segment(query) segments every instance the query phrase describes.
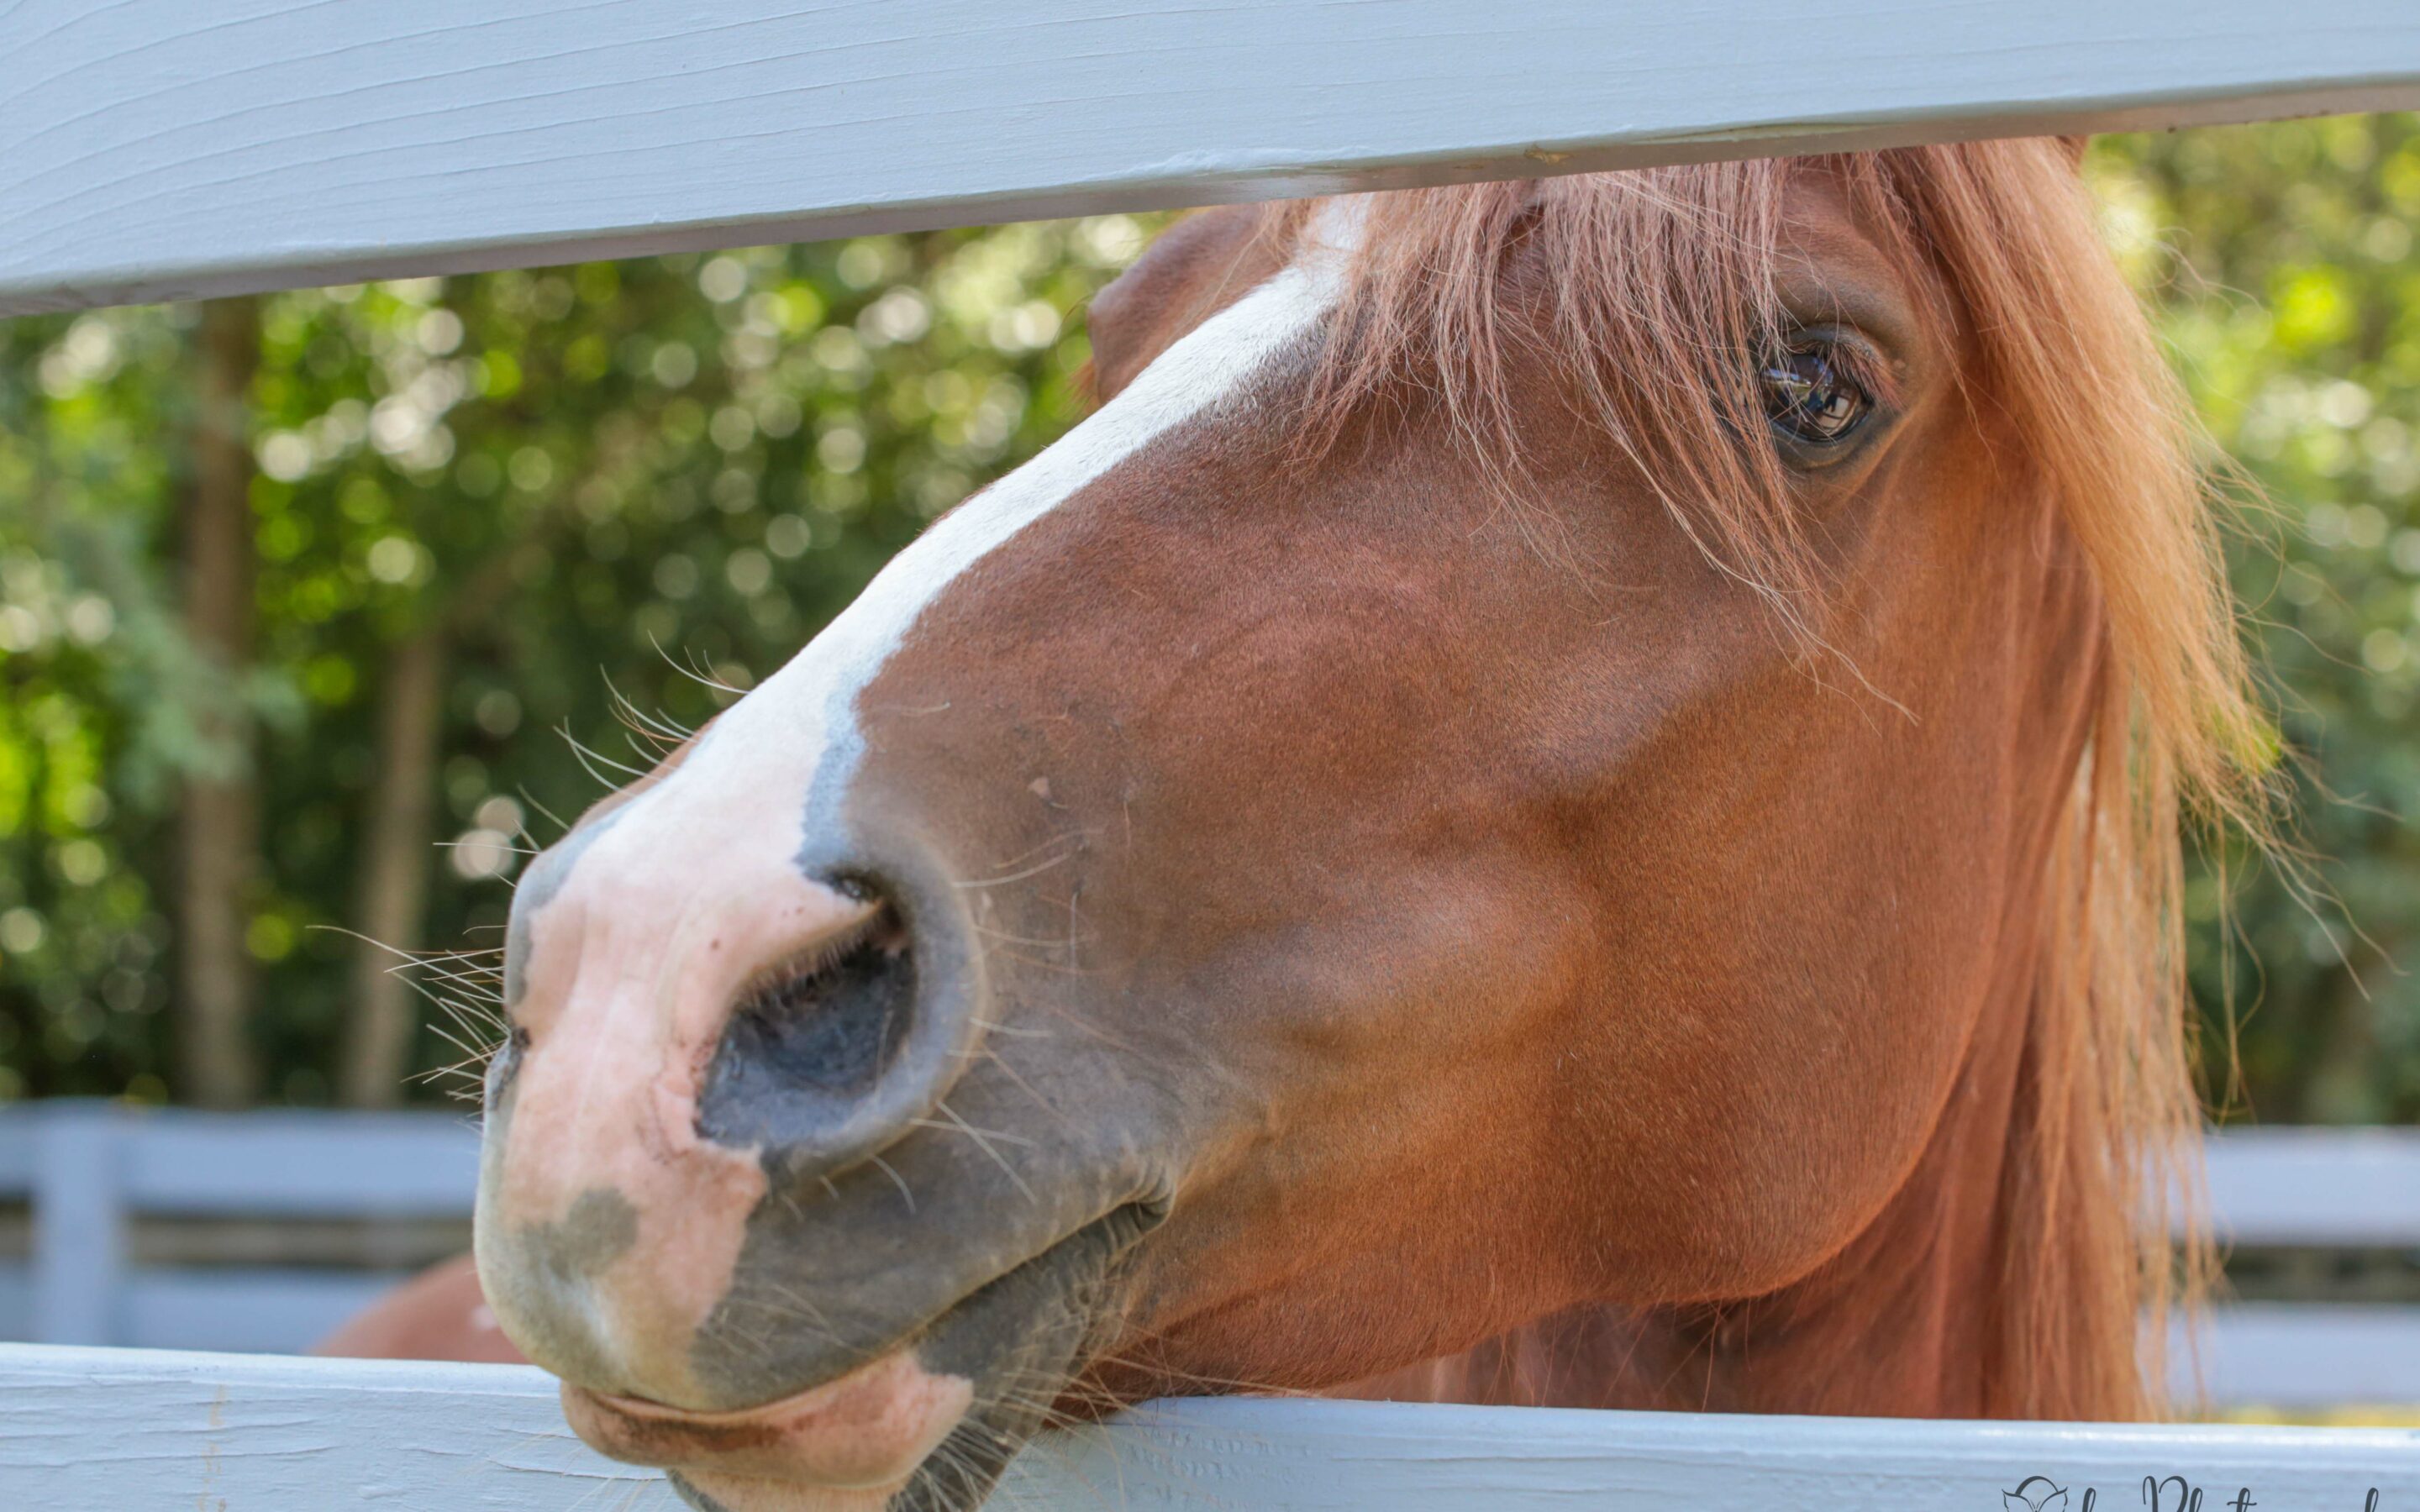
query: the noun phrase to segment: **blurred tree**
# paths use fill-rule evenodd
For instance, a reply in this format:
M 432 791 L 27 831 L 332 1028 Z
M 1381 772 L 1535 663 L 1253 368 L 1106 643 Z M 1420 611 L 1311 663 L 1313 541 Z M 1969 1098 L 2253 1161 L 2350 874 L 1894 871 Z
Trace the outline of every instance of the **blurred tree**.
M 199 309 L 180 306 L 0 324 L 0 1092 L 48 1084 L 73 1090 L 164 1093 L 167 927 L 154 898 L 173 895 L 175 843 L 169 818 L 185 772 L 212 764 L 202 711 L 215 696 L 241 698 L 256 717 L 275 710 L 272 690 L 252 677 L 232 686 L 195 651 L 173 594 L 178 486 L 192 418 L 192 332 Z
M 184 624 L 209 675 L 195 718 L 205 749 L 186 769 L 180 806 L 176 951 L 185 1087 L 194 1101 L 213 1107 L 240 1107 L 254 1098 L 258 1073 L 250 1038 L 256 975 L 244 943 L 248 908 L 259 873 L 259 810 L 254 722 L 233 687 L 253 660 L 255 548 L 248 490 L 253 469 L 249 394 L 259 359 L 258 309 L 251 298 L 205 303 L 194 340 L 189 477 L 183 489 L 180 535 Z
M 393 965 L 431 947 L 493 949 L 520 854 L 793 652 L 935 514 L 1059 434 L 1078 409 L 1071 380 L 1088 354 L 1067 316 L 1142 247 L 1150 222 L 1105 219 L 310 291 L 261 299 L 249 451 L 256 650 L 246 675 L 216 686 L 258 726 L 264 866 L 251 894 L 228 888 L 260 989 L 254 1030 L 273 1100 L 374 1103 L 415 1094 L 411 1080 L 460 1057 L 427 1026 L 483 1041 L 478 981 L 493 956 L 438 957 L 415 976 L 466 1022 L 426 1010 Z M 157 467 L 151 424 L 194 391 L 174 363 L 126 359 L 191 341 L 192 309 L 113 312 L 0 325 L 0 498 L 72 501 L 75 531 L 116 531 L 115 576 L 85 573 L 63 518 L 0 510 L 0 1094 L 93 1091 L 198 1097 L 199 1079 L 171 1063 L 153 955 L 169 943 L 177 784 L 214 767 L 216 703 L 191 644 L 144 660 L 128 633 L 151 622 L 175 538 L 176 496 Z M 74 783 L 89 812 L 9 803 L 52 782 Z M 49 707 L 84 736 L 70 754 L 29 721 Z M 113 625 L 85 644 L 68 622 L 86 600 Z M 120 911 L 99 915 L 79 895 L 88 882 L 115 889 Z

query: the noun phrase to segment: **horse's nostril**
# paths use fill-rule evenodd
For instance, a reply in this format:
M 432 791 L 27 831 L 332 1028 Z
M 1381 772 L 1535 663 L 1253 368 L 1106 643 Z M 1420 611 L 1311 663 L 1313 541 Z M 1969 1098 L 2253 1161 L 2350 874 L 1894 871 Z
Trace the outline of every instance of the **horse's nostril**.
M 913 962 L 905 933 L 886 910 L 852 939 L 821 947 L 809 957 L 785 964 L 754 985 L 737 1010 L 724 1044 L 744 1059 L 758 1063 L 783 1083 L 842 1095 L 867 1091 L 898 1047 L 913 999 Z
M 762 974 L 734 1009 L 708 1071 L 699 1105 L 698 1128 L 705 1136 L 728 1146 L 789 1145 L 808 1140 L 840 1121 L 874 1092 L 897 1057 L 916 1012 L 916 960 L 908 933 L 887 906 L 856 931 Z

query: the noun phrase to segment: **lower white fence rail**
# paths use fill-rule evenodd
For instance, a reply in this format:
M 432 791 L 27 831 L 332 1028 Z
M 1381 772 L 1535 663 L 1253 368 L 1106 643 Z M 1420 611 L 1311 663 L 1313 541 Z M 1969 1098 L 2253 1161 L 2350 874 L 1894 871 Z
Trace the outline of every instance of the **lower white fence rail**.
M 2118 1426 L 1790 1418 L 1234 1399 L 1152 1403 L 1103 1427 L 1047 1435 L 1015 1462 L 992 1506 L 1084 1512 L 1164 1508 L 1267 1512 L 1622 1512 L 1683 1508 L 1724 1512 L 2002 1512 L 2006 1494 L 2067 1512 L 2259 1508 L 2273 1512 L 2408 1512 L 2420 1507 L 2420 1430 L 2207 1426 Z M 552 1380 L 531 1368 L 0 1345 L 0 1507 L 148 1512 L 308 1512 L 365 1506 L 386 1512 L 645 1512 L 679 1504 L 655 1473 L 612 1463 L 585 1449 L 564 1426 Z

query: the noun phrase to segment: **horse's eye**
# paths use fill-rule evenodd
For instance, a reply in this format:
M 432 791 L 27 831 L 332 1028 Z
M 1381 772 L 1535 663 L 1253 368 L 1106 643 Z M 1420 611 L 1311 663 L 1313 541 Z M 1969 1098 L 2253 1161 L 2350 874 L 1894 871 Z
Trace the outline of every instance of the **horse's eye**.
M 1872 408 L 1872 400 L 1848 377 L 1839 371 L 1827 346 L 1804 346 L 1779 351 L 1762 363 L 1760 378 L 1763 404 L 1770 423 L 1781 435 L 1800 441 L 1820 444 L 1840 441 L 1855 430 Z

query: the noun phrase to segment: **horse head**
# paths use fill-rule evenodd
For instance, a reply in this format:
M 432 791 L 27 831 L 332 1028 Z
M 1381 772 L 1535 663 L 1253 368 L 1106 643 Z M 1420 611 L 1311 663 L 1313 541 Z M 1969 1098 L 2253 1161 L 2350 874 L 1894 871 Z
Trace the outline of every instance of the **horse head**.
M 940 519 L 795 658 L 537 860 L 515 901 L 505 985 L 511 1039 L 490 1066 L 477 1263 L 504 1329 L 564 1383 L 573 1424 L 608 1454 L 667 1466 L 701 1507 L 935 1507 L 976 1498 L 1046 1419 L 1170 1391 L 1327 1389 L 1463 1350 L 1575 1308 L 1760 1317 L 1877 1364 L 1732 1399 L 1846 1409 L 2124 1412 L 2138 1408 L 2131 1144 L 2177 1126 L 2183 1084 L 2165 979 L 2122 932 L 2164 917 L 2176 790 L 2221 770 L 2244 717 L 2184 446 L 2153 349 L 2058 145 L 1997 144 L 1388 194 L 1182 221 L 1092 311 L 1099 406 L 1060 442 Z M 1922 1398 L 1855 1385 L 1887 1367 Z

